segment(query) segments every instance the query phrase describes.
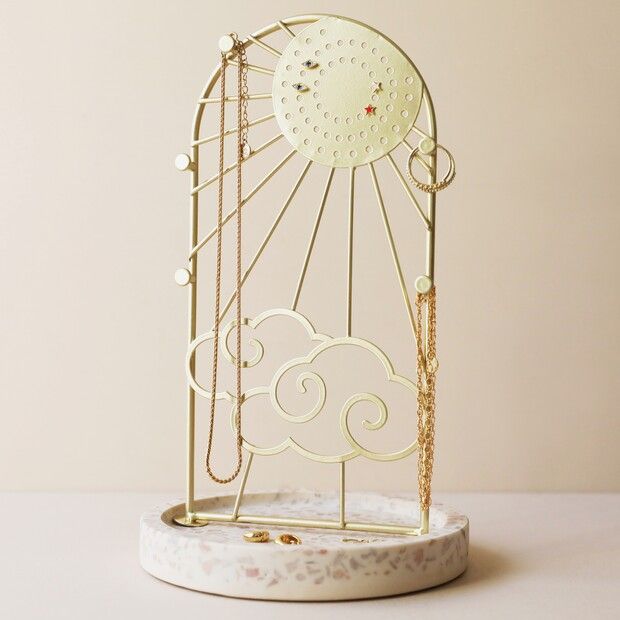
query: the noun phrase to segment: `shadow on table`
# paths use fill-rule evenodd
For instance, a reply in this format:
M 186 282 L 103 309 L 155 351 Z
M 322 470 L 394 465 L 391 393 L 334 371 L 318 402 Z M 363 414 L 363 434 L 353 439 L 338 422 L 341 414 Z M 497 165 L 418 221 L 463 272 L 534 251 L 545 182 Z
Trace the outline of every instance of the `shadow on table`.
M 428 589 L 416 592 L 389 597 L 374 599 L 377 606 L 382 600 L 391 599 L 397 607 L 404 603 L 408 605 L 414 600 L 424 601 L 439 596 L 444 597 L 457 594 L 457 590 L 473 586 L 479 587 L 505 579 L 519 570 L 517 564 L 495 550 L 482 546 L 470 544 L 468 562 L 468 567 L 464 573 L 450 582 Z M 357 605 L 368 604 L 371 600 L 348 602 Z
M 511 574 L 517 571 L 517 567 L 516 563 L 492 549 L 477 545 L 470 545 L 467 569 L 463 574 L 452 581 L 432 589 L 432 590 L 443 589 L 453 589 L 460 588 L 475 584 L 490 583 L 499 580 L 504 579 Z
M 479 587 L 505 579 L 519 570 L 516 563 L 500 553 L 490 548 L 473 544 L 469 546 L 468 567 L 464 573 L 450 582 L 428 589 L 416 592 L 393 596 L 353 601 L 332 601 L 331 604 L 336 605 L 344 604 L 372 611 L 374 607 L 383 609 L 384 601 L 391 600 L 392 609 L 397 609 L 406 604 L 408 610 L 415 600 L 419 602 L 428 601 L 436 597 L 449 597 L 457 594 L 459 589 L 475 586 Z M 301 603 L 304 606 L 318 603 Z M 331 602 L 326 602 L 319 605 L 329 605 Z
M 331 603 L 335 605 L 345 604 L 355 606 L 363 606 L 371 610 L 374 605 L 382 605 L 381 601 L 390 600 L 397 606 L 404 604 L 406 600 L 418 599 L 423 600 L 437 596 L 448 596 L 456 590 L 470 586 L 480 587 L 507 578 L 519 570 L 516 563 L 498 552 L 487 547 L 470 544 L 467 569 L 464 573 L 450 582 L 420 591 L 398 595 L 364 600 L 320 602 L 325 605 Z M 301 605 L 313 605 L 318 603 L 301 603 Z

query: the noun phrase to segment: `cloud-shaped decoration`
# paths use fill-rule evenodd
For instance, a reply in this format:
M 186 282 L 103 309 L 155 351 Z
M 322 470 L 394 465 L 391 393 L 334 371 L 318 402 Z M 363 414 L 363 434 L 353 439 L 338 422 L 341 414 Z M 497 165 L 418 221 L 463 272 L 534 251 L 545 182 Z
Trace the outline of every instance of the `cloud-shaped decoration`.
M 402 385 L 413 393 L 418 393 L 415 384 L 405 377 L 396 374 L 388 357 L 373 343 L 359 338 L 349 337 L 332 338 L 324 337 L 323 341 L 306 356 L 290 360 L 278 369 L 269 387 L 257 387 L 246 392 L 245 399 L 261 395 L 268 395 L 275 410 L 286 421 L 296 424 L 306 423 L 316 417 L 324 408 L 326 397 L 325 381 L 316 372 L 304 371 L 297 376 L 296 385 L 298 392 L 306 394 L 309 382 L 316 386 L 318 393 L 317 401 L 310 411 L 302 415 L 293 415 L 285 410 L 279 398 L 279 385 L 284 375 L 295 368 L 311 364 L 325 351 L 334 347 L 349 346 L 359 347 L 370 352 L 379 360 L 385 371 L 388 381 Z M 401 459 L 409 455 L 418 448 L 416 440 L 400 451 L 385 453 L 374 452 L 363 447 L 354 437 L 349 426 L 349 415 L 355 405 L 361 402 L 370 402 L 377 407 L 379 415 L 375 421 L 364 420 L 362 425 L 365 429 L 374 431 L 383 428 L 388 419 L 388 410 L 383 400 L 375 394 L 363 392 L 351 396 L 344 404 L 339 415 L 340 431 L 352 449 L 340 454 L 331 455 L 319 454 L 306 449 L 289 435 L 283 442 L 271 447 L 258 447 L 244 438 L 244 447 L 255 454 L 264 455 L 274 455 L 291 448 L 306 458 L 325 463 L 345 462 L 360 455 L 376 461 L 389 461 Z M 231 423 L 234 423 L 234 406 L 231 412 Z
M 242 318 L 242 324 L 253 329 L 257 328 L 260 324 L 269 319 L 282 316 L 294 319 L 303 327 L 309 336 L 311 341 L 321 341 L 330 340 L 329 336 L 317 333 L 308 319 L 299 313 L 285 308 L 269 309 L 252 319 L 248 318 Z M 190 384 L 194 391 L 207 399 L 211 399 L 211 391 L 206 389 L 199 383 L 194 374 L 194 357 L 199 346 L 208 341 L 213 341 L 215 331 L 211 330 L 196 337 L 189 345 L 186 360 L 186 373 Z M 220 332 L 220 345 L 224 356 L 233 366 L 236 362 L 236 358 L 230 350 L 228 339 L 236 324 L 236 320 L 232 320 L 223 327 Z M 242 360 L 241 366 L 245 368 L 253 367 L 260 363 L 264 355 L 264 347 L 261 341 L 257 339 L 250 339 L 249 342 L 256 352 L 250 360 Z M 216 400 L 227 400 L 234 404 L 236 399 L 235 395 L 228 391 L 216 392 Z M 242 394 L 242 400 L 246 400 L 252 390 Z

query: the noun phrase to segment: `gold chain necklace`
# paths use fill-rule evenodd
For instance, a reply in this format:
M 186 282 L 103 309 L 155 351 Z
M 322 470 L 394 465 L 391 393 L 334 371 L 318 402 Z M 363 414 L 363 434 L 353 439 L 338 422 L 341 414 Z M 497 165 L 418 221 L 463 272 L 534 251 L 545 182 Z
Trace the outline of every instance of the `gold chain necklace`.
M 435 414 L 435 392 L 436 374 L 438 366 L 436 355 L 436 290 L 434 286 L 426 293 L 417 293 L 415 303 L 416 307 L 417 347 L 417 420 L 418 442 L 418 480 L 420 508 L 425 511 L 431 507 L 431 484 L 434 454 Z M 423 306 L 426 306 L 427 319 L 426 352 L 422 339 L 422 320 Z
M 234 470 L 230 476 L 223 478 L 216 475 L 211 466 L 211 455 L 213 445 L 217 387 L 220 316 L 222 240 L 223 212 L 224 142 L 225 134 L 226 70 L 228 62 L 227 53 L 222 53 L 220 71 L 220 109 L 217 232 L 213 356 L 210 415 L 207 450 L 205 462 L 207 473 L 213 481 L 222 484 L 228 483 L 238 477 L 242 464 L 241 407 L 242 403 L 241 382 L 241 258 L 242 162 L 246 151 L 248 124 L 247 107 L 248 96 L 247 75 L 247 59 L 244 45 L 233 32 L 234 47 L 231 54 L 236 54 L 238 62 L 237 83 L 237 149 L 236 244 L 236 288 L 235 292 L 236 306 L 236 356 L 235 361 L 236 371 L 235 424 L 237 462 Z

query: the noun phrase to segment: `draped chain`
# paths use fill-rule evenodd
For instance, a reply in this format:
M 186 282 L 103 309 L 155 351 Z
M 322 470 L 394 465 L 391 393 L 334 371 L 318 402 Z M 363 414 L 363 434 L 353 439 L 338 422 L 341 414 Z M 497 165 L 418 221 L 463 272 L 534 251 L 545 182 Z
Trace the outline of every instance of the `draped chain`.
M 435 416 L 435 387 L 438 364 L 436 356 L 436 290 L 434 285 L 428 293 L 417 293 L 415 303 L 416 308 L 417 346 L 417 421 L 418 443 L 418 481 L 420 506 L 422 510 L 429 510 L 431 503 L 431 484 L 434 454 Z M 422 336 L 422 319 L 424 306 L 426 309 L 426 348 Z
M 217 477 L 211 466 L 211 457 L 214 440 L 214 433 L 217 387 L 219 343 L 221 292 L 222 237 L 224 188 L 223 184 L 224 166 L 225 113 L 226 93 L 226 70 L 228 59 L 226 54 L 222 52 L 220 70 L 220 112 L 218 190 L 217 213 L 217 239 L 215 285 L 214 330 L 209 431 L 205 464 L 208 475 L 214 481 L 221 484 L 229 483 L 237 477 L 241 469 L 242 458 L 241 409 L 242 404 L 241 361 L 241 297 L 242 277 L 241 273 L 242 209 L 242 163 L 246 152 L 248 124 L 247 105 L 248 97 L 247 74 L 247 59 L 244 45 L 238 38 L 236 34 L 232 34 L 235 43 L 232 53 L 237 56 L 238 63 L 237 82 L 237 144 L 236 163 L 237 177 L 236 200 L 236 287 L 235 291 L 236 309 L 235 327 L 236 337 L 236 354 L 235 358 L 236 376 L 235 414 L 234 420 L 237 462 L 234 471 L 227 478 Z

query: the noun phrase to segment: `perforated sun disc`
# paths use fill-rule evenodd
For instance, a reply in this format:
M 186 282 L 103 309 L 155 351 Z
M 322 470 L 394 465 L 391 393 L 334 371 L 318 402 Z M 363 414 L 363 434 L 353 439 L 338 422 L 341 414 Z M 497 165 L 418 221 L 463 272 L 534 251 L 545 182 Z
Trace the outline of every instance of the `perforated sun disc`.
M 305 28 L 286 47 L 276 67 L 273 84 L 273 99 L 276 118 L 287 140 L 304 156 L 319 163 L 335 167 L 349 167 L 361 165 L 382 158 L 403 140 L 413 125 L 420 108 L 423 89 L 422 79 L 408 57 L 390 41 L 376 31 L 360 23 L 337 17 L 326 17 Z

